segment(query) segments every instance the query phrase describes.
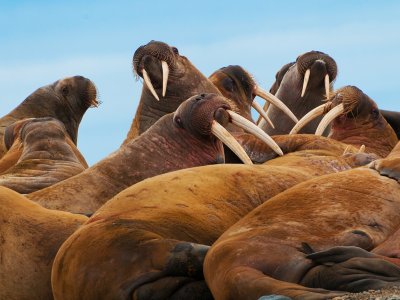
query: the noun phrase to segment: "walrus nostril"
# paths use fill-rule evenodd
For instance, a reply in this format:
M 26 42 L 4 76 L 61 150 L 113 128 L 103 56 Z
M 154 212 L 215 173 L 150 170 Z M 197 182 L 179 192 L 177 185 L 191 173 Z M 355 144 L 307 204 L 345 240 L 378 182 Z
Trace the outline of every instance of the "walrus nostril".
M 197 101 L 199 101 L 203 99 L 201 96 L 199 96 L 194 99 Z
M 204 98 L 204 97 L 207 95 L 203 93 L 204 94 L 199 95 Z

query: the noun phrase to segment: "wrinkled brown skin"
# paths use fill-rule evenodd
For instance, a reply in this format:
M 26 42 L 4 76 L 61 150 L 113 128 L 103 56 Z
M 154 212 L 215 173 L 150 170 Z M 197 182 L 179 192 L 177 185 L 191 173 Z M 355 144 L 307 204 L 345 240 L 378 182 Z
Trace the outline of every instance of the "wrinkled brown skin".
M 351 152 L 356 152 L 364 144 L 366 153 L 376 154 L 378 158 L 386 157 L 394 147 L 398 141 L 398 139 L 394 131 L 381 114 L 375 102 L 360 90 L 353 86 L 348 86 L 337 90 L 330 98 L 333 107 L 334 106 L 344 102 L 346 113 L 336 118 L 332 123 L 329 135 L 329 138 L 341 142 L 338 144 L 333 143 L 326 144 L 324 139 L 321 139 L 312 135 L 284 135 L 272 136 L 285 154 L 303 149 L 319 149 L 322 147 L 327 150 L 331 146 L 340 151 L 344 143 L 350 146 Z M 262 163 L 277 156 L 274 152 L 258 139 L 245 133 L 236 133 L 235 137 L 245 150 L 254 163 Z M 341 145 L 339 150 L 337 145 Z
M 343 157 L 321 156 L 311 164 L 312 157 L 299 158 L 283 166 L 256 166 L 234 165 L 207 166 L 173 172 L 145 180 L 128 188 L 109 201 L 92 216 L 88 224 L 69 238 L 59 251 L 53 267 L 52 280 L 54 295 L 57 300 L 76 299 L 210 299 L 210 295 L 204 283 L 202 275 L 202 262 L 209 246 L 229 227 L 250 211 L 271 197 L 304 180 L 325 174 L 349 169 L 351 167 Z
M 52 263 L 57 252 L 62 243 L 82 224 L 86 221 L 88 217 L 58 211 L 48 210 L 5 187 L 0 187 L 0 299 L 15 300 L 34 300 L 53 299 L 50 280 Z
M 22 119 L 31 118 L 52 117 L 57 119 L 62 122 L 75 145 L 77 144 L 78 132 L 79 125 L 84 114 L 89 107 L 98 105 L 96 98 L 96 89 L 93 83 L 88 79 L 81 76 L 75 76 L 58 80 L 52 84 L 41 87 L 27 97 L 24 101 L 8 114 L 0 118 L 0 158 L 5 155 L 6 150 L 3 139 L 5 128 L 15 122 Z
M 314 108 L 324 103 L 322 100 L 326 99 L 325 93 L 324 78 L 327 73 L 329 74 L 331 83 L 330 88 L 333 89 L 333 80 L 335 80 L 337 73 L 337 66 L 334 60 L 326 54 L 316 51 L 311 51 L 299 56 L 294 64 L 290 66 L 286 65 L 277 73 L 276 80 L 279 81 L 279 78 L 284 69 L 287 69 L 275 94 L 280 100 L 284 102 L 299 120 L 307 113 Z M 268 115 L 275 126 L 274 130 L 267 122 L 262 128 L 270 135 L 288 134 L 295 124 L 289 117 L 285 115 L 278 109 L 272 106 L 268 111 Z M 321 118 L 317 118 L 302 129 L 299 133 L 314 133 Z M 311 69 L 310 77 L 304 97 L 301 97 L 301 93 L 303 84 L 304 74 L 307 68 Z M 274 83 L 270 90 L 275 90 L 277 83 Z
M 28 195 L 27 197 L 47 208 L 63 210 L 78 213 L 91 213 L 95 211 L 108 200 L 119 192 L 144 179 L 175 170 L 197 166 L 224 162 L 222 143 L 211 134 L 211 122 L 219 116 L 226 116 L 226 122 L 221 123 L 226 125 L 228 119 L 226 109 L 230 108 L 224 97 L 213 94 L 203 94 L 190 98 L 182 104 L 175 113 L 164 116 L 146 132 L 137 138 L 122 146 L 115 152 L 80 174 L 50 187 Z
M 353 292 L 382 288 L 392 284 L 400 284 L 400 268 L 384 259 L 377 257 L 351 259 L 339 264 L 341 257 L 334 254 L 339 251 L 335 247 L 333 252 L 323 251 L 336 246 L 355 246 L 346 248 L 345 254 L 351 257 L 354 247 L 371 250 L 382 243 L 398 229 L 400 224 L 400 186 L 397 181 L 381 175 L 373 169 L 359 168 L 338 173 L 322 176 L 302 183 L 274 197 L 257 208 L 226 231 L 213 245 L 208 252 L 204 264 L 204 273 L 206 281 L 216 299 L 257 299 L 262 296 L 271 294 L 287 296 L 293 299 L 329 299 L 337 295 L 339 290 Z
M 70 138 L 63 124 L 59 121 L 53 118 L 37 118 L 35 119 L 27 119 L 19 121 L 8 127 L 5 132 L 5 136 L 6 144 L 12 141 L 12 145 L 16 148 L 23 149 L 20 157 L 17 163 L 0 176 L 0 185 L 7 187 L 17 192 L 24 194 L 30 193 L 52 185 L 82 172 L 88 167 L 82 156 Z
M 145 68 L 151 80 L 153 86 L 160 100 L 159 102 L 151 93 L 144 81 L 141 98 L 133 121 L 124 144 L 140 135 L 153 125 L 158 119 L 167 114 L 174 112 L 181 103 L 192 96 L 203 93 L 210 93 L 219 94 L 219 92 L 213 84 L 184 56 L 180 55 L 177 49 L 162 42 L 152 41 L 147 44 L 142 46 L 137 49 L 133 57 L 133 65 L 134 73 L 143 78 L 142 71 Z M 162 75 L 161 60 L 167 61 L 169 68 L 169 74 L 167 88 L 165 97 L 162 97 Z

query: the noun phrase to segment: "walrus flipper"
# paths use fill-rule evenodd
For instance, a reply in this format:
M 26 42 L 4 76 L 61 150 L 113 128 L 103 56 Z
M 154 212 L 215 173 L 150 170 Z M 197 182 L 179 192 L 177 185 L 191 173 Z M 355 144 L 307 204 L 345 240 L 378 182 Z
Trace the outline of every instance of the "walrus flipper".
M 154 281 L 142 285 L 133 292 L 133 298 L 138 300 L 151 299 L 157 300 L 158 299 L 180 299 L 201 300 L 214 299 L 204 280 L 203 273 L 203 264 L 205 256 L 209 248 L 209 246 L 185 242 L 177 242 L 169 251 L 164 270 L 162 270 L 162 277 Z
M 319 265 L 309 270 L 302 280 L 301 284 L 308 287 L 315 287 L 333 290 L 338 290 L 352 292 L 359 292 L 371 289 L 379 289 L 390 286 L 400 284 L 400 267 L 380 257 L 361 248 L 352 246 L 337 246 L 324 251 L 318 252 L 308 255 L 307 258 L 312 259 L 314 263 Z

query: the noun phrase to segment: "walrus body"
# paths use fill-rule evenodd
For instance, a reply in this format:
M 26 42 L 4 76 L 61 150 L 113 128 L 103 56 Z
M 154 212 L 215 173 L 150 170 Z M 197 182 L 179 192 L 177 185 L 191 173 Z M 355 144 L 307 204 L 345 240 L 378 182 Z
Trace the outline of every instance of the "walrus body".
M 25 99 L 22 103 L 9 113 L 0 119 L 0 158 L 4 155 L 6 151 L 3 139 L 5 128 L 15 122 L 27 118 L 33 118 L 52 117 L 61 121 L 65 126 L 67 132 L 74 143 L 77 144 L 78 130 L 80 122 L 84 114 L 89 107 L 98 105 L 96 98 L 97 93 L 94 84 L 88 79 L 81 76 L 75 76 L 73 77 L 65 78 L 57 81 L 52 84 L 39 88 Z
M 323 100 L 327 98 L 324 82 L 324 78 L 328 73 L 330 82 L 330 89 L 332 89 L 332 83 L 337 74 L 337 67 L 336 63 L 331 57 L 324 53 L 316 51 L 311 51 L 299 56 L 294 64 L 288 64 L 282 67 L 281 72 L 277 72 L 277 82 L 282 74 L 286 69 L 277 91 L 275 82 L 271 88 L 272 93 L 276 89 L 275 95 L 286 104 L 293 113 L 300 119 L 311 110 L 319 105 L 323 104 Z M 295 124 L 291 119 L 286 116 L 282 116 L 280 112 L 274 107 L 270 107 L 268 111 L 268 115 L 275 126 L 275 129 L 268 124 L 262 121 L 260 124 L 261 128 L 271 135 L 288 134 Z M 310 123 L 302 129 L 301 133 L 314 133 L 321 118 L 319 118 Z M 305 95 L 301 96 L 304 77 L 307 69 L 311 71 Z
M 216 299 L 257 299 L 264 295 L 282 295 L 297 299 L 328 299 L 338 295 L 338 291 L 359 291 L 382 288 L 394 282 L 400 285 L 400 269 L 383 259 L 375 258 L 371 260 L 362 259 L 350 260 L 345 263 L 329 265 L 324 263 L 334 262 L 341 257 L 333 257 L 331 251 L 321 260 L 321 254 L 312 252 L 325 250 L 337 246 L 354 246 L 367 250 L 371 250 L 379 245 L 394 233 L 400 227 L 400 186 L 398 182 L 368 168 L 359 168 L 339 173 L 323 176 L 302 183 L 274 197 L 254 210 L 224 233 L 207 253 L 204 266 L 204 272 L 207 283 Z
M 5 141 L 10 143 L 13 138 L 13 144 L 11 147 L 22 149 L 22 153 L 17 163 L 0 176 L 0 185 L 4 186 L 24 194 L 30 193 L 52 185 L 80 173 L 86 169 L 87 165 L 79 151 L 68 135 L 63 124 L 59 121 L 53 118 L 38 118 L 19 121 L 6 129 Z M 12 134 L 12 138 L 7 136 Z M 18 130 L 14 130 L 16 126 Z
M 53 299 L 50 280 L 51 269 L 54 258 L 61 244 L 82 224 L 86 221 L 87 217 L 64 212 L 48 210 L 5 187 L 0 187 L 0 299 L 15 300 L 34 300 Z
M 400 140 L 400 112 L 389 111 L 385 110 L 380 110 L 381 113 L 384 117 L 388 123 L 389 123 L 396 133 L 397 136 Z
M 122 146 L 115 152 L 82 173 L 53 186 L 28 195 L 28 198 L 37 202 L 47 208 L 58 209 L 74 212 L 92 213 L 113 196 L 124 189 L 144 179 L 174 170 L 208 164 L 223 163 L 224 159 L 222 144 L 210 133 L 212 118 L 225 113 L 229 106 L 224 97 L 213 94 L 203 94 L 191 98 L 184 102 L 174 114 L 170 114 L 163 117 L 147 131 L 139 137 Z
M 153 87 L 159 98 L 158 101 L 154 96 L 147 85 L 144 83 L 140 100 L 135 117 L 132 123 L 124 144 L 140 135 L 153 125 L 158 119 L 167 114 L 174 112 L 183 101 L 197 94 L 206 93 L 220 94 L 217 88 L 184 56 L 180 55 L 177 49 L 162 42 L 152 41 L 146 45 L 139 47 L 136 51 L 133 57 L 133 64 L 134 72 L 139 76 L 143 78 L 143 69 L 147 72 Z M 165 95 L 166 96 L 162 96 L 163 80 L 163 75 L 162 64 L 163 60 L 168 66 L 169 72 Z
M 231 225 L 253 209 L 271 197 L 302 181 L 324 174 L 346 170 L 352 167 L 345 158 L 325 155 L 327 150 L 322 150 L 320 156 L 308 154 L 300 156 L 283 166 L 255 166 L 233 165 L 208 166 L 178 171 L 148 179 L 125 190 L 109 201 L 93 215 L 87 225 L 73 235 L 62 247 L 57 255 L 52 274 L 53 290 L 56 299 L 73 299 L 79 296 L 88 299 L 125 299 L 130 296 L 136 299 L 207 299 L 211 297 L 202 277 L 202 262 L 209 246 Z M 108 276 L 112 270 L 119 270 L 112 277 Z

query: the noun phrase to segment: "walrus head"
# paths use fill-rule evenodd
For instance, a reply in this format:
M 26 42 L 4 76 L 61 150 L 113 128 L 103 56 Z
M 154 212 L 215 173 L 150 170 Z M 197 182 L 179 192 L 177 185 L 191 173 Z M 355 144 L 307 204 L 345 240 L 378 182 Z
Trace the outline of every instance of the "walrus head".
M 191 96 L 202 93 L 214 93 L 219 94 L 218 89 L 198 70 L 197 70 L 185 56 L 180 55 L 177 48 L 170 46 L 165 43 L 156 41 L 152 41 L 147 44 L 140 47 L 135 51 L 133 58 L 133 70 L 136 75 L 144 79 L 144 83 L 141 97 L 135 118 L 127 138 L 124 143 L 144 132 L 160 118 L 164 115 L 175 111 L 180 104 Z
M 58 80 L 52 84 L 39 88 L 25 99 L 21 104 L 9 114 L 14 120 L 18 120 L 33 117 L 39 118 L 44 117 L 53 117 L 63 122 L 68 133 L 74 143 L 77 144 L 78 129 L 81 119 L 88 108 L 93 106 L 97 107 L 99 103 L 97 100 L 97 93 L 95 85 L 87 78 L 80 76 L 75 76 Z
M 271 121 L 260 105 L 256 102 L 254 100 L 257 95 L 269 103 L 278 107 L 296 122 L 298 121 L 292 112 L 288 109 L 286 105 L 272 94 L 259 87 L 250 73 L 249 73 L 240 66 L 234 65 L 229 65 L 231 66 L 224 67 L 214 72 L 209 78 L 212 83 L 217 87 L 224 97 L 230 100 L 230 103 L 233 110 L 249 120 L 253 122 L 251 115 L 251 106 L 263 117 L 269 122 Z M 272 126 L 275 126 L 271 123 Z
M 196 140 L 204 141 L 204 145 L 210 141 L 215 144 L 222 156 L 223 154 L 222 144 L 218 140 L 228 146 L 244 163 L 253 164 L 243 149 L 224 127 L 231 123 L 246 130 L 260 138 L 266 143 L 281 156 L 283 154 L 277 145 L 268 135 L 263 132 L 253 123 L 238 114 L 233 112 L 226 98 L 213 94 L 201 94 L 190 98 L 179 106 L 173 116 L 173 124 L 180 130 L 187 132 L 196 137 Z M 184 134 L 178 132 L 179 136 Z
M 332 125 L 329 137 L 338 140 L 342 142 L 360 147 L 364 144 L 368 152 L 372 152 L 384 158 L 391 151 L 398 141 L 397 136 L 380 112 L 376 103 L 358 88 L 354 86 L 346 86 L 337 90 L 331 95 L 327 104 L 321 106 L 321 114 L 325 112 L 325 116 L 321 121 L 316 131 L 316 135 L 322 135 L 323 131 L 332 123 Z
M 286 64 L 276 73 L 275 77 L 275 81 L 271 87 L 270 89 L 270 93 L 275 94 L 276 94 L 277 91 L 282 81 L 284 76 L 291 66 L 295 64 L 295 62 L 291 62 L 287 64 Z
M 275 95 L 285 103 L 296 116 L 300 118 L 317 106 L 320 105 L 322 100 L 328 96 L 332 87 L 332 82 L 336 79 L 337 73 L 337 66 L 335 61 L 327 54 L 317 51 L 313 51 L 300 55 L 297 59 L 295 63 L 285 65 L 277 74 L 277 80 L 270 89 L 276 91 Z M 260 120 L 259 125 L 270 134 L 283 134 L 288 133 L 293 126 L 293 121 L 286 117 L 279 115 L 275 108 L 271 107 L 267 113 L 275 125 L 279 124 L 276 129 L 271 128 L 264 121 Z M 318 119 L 307 125 L 303 130 L 303 133 L 313 133 L 318 123 Z M 278 88 L 277 87 L 279 78 L 282 78 Z

